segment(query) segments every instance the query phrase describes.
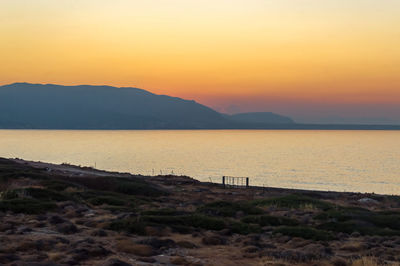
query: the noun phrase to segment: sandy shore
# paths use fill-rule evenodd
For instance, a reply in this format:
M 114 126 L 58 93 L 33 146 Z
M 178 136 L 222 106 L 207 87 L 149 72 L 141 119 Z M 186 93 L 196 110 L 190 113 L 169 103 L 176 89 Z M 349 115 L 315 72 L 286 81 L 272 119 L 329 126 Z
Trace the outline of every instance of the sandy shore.
M 327 192 L 255 187 L 243 188 L 226 188 L 218 184 L 200 182 L 186 176 L 141 176 L 125 173 L 114 173 L 69 165 L 56 165 L 47 163 L 0 159 L 0 264 L 19 265 L 311 265 L 397 265 L 400 260 L 400 197 L 370 194 L 337 192 Z

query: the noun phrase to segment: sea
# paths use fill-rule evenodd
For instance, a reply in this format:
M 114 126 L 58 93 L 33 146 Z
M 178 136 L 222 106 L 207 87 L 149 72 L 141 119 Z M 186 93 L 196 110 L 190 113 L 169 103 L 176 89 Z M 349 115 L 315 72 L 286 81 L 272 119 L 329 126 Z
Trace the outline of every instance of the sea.
M 99 169 L 145 175 L 186 175 L 202 181 L 221 183 L 222 176 L 248 177 L 250 184 L 256 186 L 290 188 L 327 191 L 366 192 L 382 194 L 400 195 L 400 131 L 378 131 L 258 130 L 153 130 L 107 131 L 51 130 L 0 130 L 0 157 L 13 158 L 54 163 L 67 163 L 77 165 L 95 167 Z

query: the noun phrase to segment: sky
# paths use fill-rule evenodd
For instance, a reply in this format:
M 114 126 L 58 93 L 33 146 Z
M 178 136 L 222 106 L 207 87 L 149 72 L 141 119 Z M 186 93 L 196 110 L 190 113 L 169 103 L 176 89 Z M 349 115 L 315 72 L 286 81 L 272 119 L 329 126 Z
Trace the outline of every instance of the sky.
M 138 87 L 159 94 L 165 94 L 194 100 L 222 112 L 270 111 L 290 116 L 299 122 L 354 123 L 400 123 L 400 0 L 177 0 L 0 0 L 0 85 L 17 82 L 52 83 L 65 85 L 82 84 Z

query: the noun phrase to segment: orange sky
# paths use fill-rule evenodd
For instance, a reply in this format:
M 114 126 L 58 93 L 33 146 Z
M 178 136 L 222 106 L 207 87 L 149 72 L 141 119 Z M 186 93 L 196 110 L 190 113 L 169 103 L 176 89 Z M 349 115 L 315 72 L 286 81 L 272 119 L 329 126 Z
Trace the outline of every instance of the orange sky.
M 1 0 L 0 5 L 0 84 L 19 82 L 70 84 L 103 84 L 119 86 L 136 86 L 153 92 L 193 99 L 221 110 L 230 111 L 277 111 L 311 121 L 310 113 L 323 111 L 332 116 L 383 116 L 397 119 L 400 115 L 400 84 L 400 0 L 281 0 L 277 1 L 259 0 L 206 0 L 198 1 L 176 0 L 148 0 L 144 1 L 126 0 Z

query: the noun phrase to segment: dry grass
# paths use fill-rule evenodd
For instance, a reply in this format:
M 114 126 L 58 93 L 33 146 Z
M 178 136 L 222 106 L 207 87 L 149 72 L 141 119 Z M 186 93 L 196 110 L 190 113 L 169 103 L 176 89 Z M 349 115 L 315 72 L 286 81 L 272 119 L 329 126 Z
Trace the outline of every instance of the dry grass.
M 153 248 L 147 245 L 137 244 L 130 240 L 126 239 L 124 240 L 120 240 L 116 243 L 116 247 L 118 251 L 133 254 L 138 256 L 147 257 L 152 256 L 154 253 Z
M 51 252 L 47 253 L 47 255 L 48 256 L 50 261 L 58 261 L 64 258 L 65 256 L 65 254 L 60 252 Z
M 370 257 L 363 257 L 359 259 L 353 261 L 351 265 L 354 266 L 378 266 L 380 265 L 377 260 L 376 258 Z

